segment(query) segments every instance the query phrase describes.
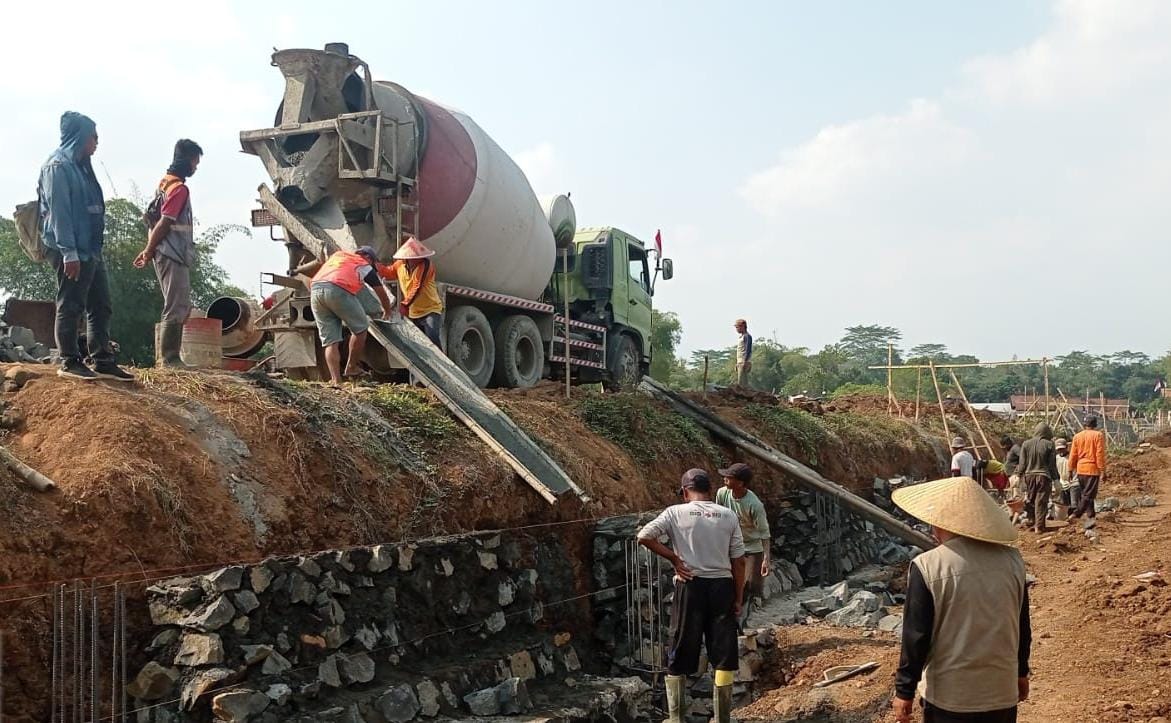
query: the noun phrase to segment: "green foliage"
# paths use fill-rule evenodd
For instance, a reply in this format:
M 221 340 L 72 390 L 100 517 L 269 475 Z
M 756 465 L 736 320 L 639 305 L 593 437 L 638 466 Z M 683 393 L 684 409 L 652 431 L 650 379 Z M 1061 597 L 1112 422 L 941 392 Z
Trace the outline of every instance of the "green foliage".
M 829 436 L 816 417 L 805 411 L 789 407 L 755 404 L 750 404 L 745 409 L 744 414 L 759 424 L 762 431 L 775 440 L 782 440 L 796 445 L 800 448 L 809 464 L 816 466 L 818 462 L 818 451 L 829 441 Z
M 443 406 L 433 401 L 426 392 L 409 386 L 401 385 L 382 384 L 374 387 L 370 398 L 371 402 L 398 431 L 422 441 L 435 442 L 451 438 L 460 428 Z
M 697 424 L 682 416 L 665 410 L 647 398 L 636 394 L 606 394 L 580 397 L 578 411 L 584 422 L 591 430 L 625 449 L 635 461 L 645 464 L 672 458 L 700 456 L 720 464 L 722 456 L 709 437 Z
M 157 279 L 151 268 L 135 269 L 132 261 L 145 245 L 146 233 L 141 221 L 142 211 L 139 205 L 125 199 L 115 198 L 107 201 L 104 254 L 114 310 L 111 320 L 111 336 L 121 346 L 121 360 L 141 366 L 153 364 L 154 327 L 161 315 L 162 300 Z M 19 246 L 12 220 L 0 218 L 0 288 L 8 295 L 16 298 L 50 300 L 56 296 L 56 280 L 51 266 L 29 260 Z M 215 249 L 224 238 L 233 233 L 250 235 L 250 229 L 236 225 L 216 225 L 203 232 L 197 240 L 197 260 L 192 272 L 193 304 L 200 308 L 206 307 L 217 295 L 246 296 L 246 292 L 228 284 L 226 271 L 214 262 Z
M 859 442 L 867 442 L 877 445 L 895 445 L 904 446 L 915 437 L 909 433 L 908 423 L 882 415 L 842 413 L 836 412 L 826 414 L 821 418 L 824 424 L 837 436 L 848 444 Z M 885 395 L 885 390 L 880 391 Z
M 669 383 L 673 373 L 679 365 L 676 355 L 676 348 L 681 339 L 682 333 L 682 325 L 676 313 L 653 309 L 652 314 L 652 326 L 650 336 L 650 345 L 652 357 L 650 368 L 650 376 L 658 381 Z
M 851 382 L 840 386 L 831 393 L 829 398 L 834 399 L 846 396 L 870 396 L 884 398 L 888 395 L 886 388 L 880 385 L 872 384 L 859 384 Z

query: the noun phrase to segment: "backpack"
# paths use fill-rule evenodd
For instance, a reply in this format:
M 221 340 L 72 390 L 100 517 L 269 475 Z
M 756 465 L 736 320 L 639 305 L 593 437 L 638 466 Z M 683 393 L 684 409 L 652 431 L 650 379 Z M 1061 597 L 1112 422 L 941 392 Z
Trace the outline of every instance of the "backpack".
M 162 217 L 161 211 L 167 195 L 173 188 L 183 183 L 183 180 L 175 180 L 157 189 L 155 195 L 144 211 L 142 218 L 144 224 L 149 232 L 158 224 Z
M 47 249 L 43 242 L 41 228 L 40 203 L 39 199 L 16 206 L 13 217 L 15 224 L 20 247 L 31 260 L 39 263 L 45 261 Z

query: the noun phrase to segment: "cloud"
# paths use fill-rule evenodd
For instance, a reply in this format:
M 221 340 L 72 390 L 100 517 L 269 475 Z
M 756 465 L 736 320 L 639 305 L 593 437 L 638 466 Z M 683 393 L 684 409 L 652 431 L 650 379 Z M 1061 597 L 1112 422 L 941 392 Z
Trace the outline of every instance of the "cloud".
M 558 175 L 558 159 L 553 143 L 544 141 L 531 148 L 520 151 L 511 155 L 525 174 L 535 192 L 539 195 L 554 192 L 556 176 Z
M 1059 314 L 1089 289 L 1100 300 L 1125 297 L 1134 308 L 1160 307 L 1161 268 L 1171 260 L 1165 229 L 1171 226 L 1171 209 L 1161 198 L 1171 179 L 1165 160 L 1171 152 L 1171 99 L 1165 91 L 1171 72 L 1171 3 L 1079 0 L 1055 4 L 1051 26 L 1031 42 L 1012 52 L 976 58 L 964 64 L 951 87 L 936 97 L 911 100 L 902 112 L 859 118 L 826 126 L 803 142 L 781 150 L 777 161 L 752 172 L 739 187 L 740 199 L 760 216 L 760 239 L 740 243 L 743 249 L 767 247 L 775 251 L 749 263 L 744 280 L 771 293 L 751 291 L 763 305 L 781 295 L 794 304 L 800 291 L 818 298 L 819 323 L 836 330 L 865 318 L 902 327 L 909 342 L 934 341 L 963 330 L 961 339 L 947 339 L 952 348 L 990 355 L 1061 353 L 1070 348 L 1138 348 L 1161 354 L 1166 339 L 1139 315 L 1118 315 L 1104 303 L 1087 310 L 1089 337 L 1071 337 L 1062 323 L 1023 325 L 1014 321 L 1035 302 Z

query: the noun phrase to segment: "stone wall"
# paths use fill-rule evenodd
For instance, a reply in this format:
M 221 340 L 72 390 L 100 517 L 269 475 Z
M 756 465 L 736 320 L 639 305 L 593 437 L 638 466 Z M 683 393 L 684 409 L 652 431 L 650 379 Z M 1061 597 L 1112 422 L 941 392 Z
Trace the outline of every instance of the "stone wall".
M 153 705 L 139 721 L 327 721 L 382 723 L 440 716 L 520 714 L 542 704 L 544 684 L 598 686 L 582 669 L 581 637 L 573 634 L 588 617 L 589 599 L 579 599 L 564 538 L 553 532 L 540 536 L 488 533 L 268 560 L 256 565 L 228 567 L 203 576 L 172 579 L 148 589 L 149 614 L 158 631 L 148 649 L 149 658 L 128 689 L 136 708 Z M 638 705 L 646 686 L 628 682 L 612 687 L 621 705 Z

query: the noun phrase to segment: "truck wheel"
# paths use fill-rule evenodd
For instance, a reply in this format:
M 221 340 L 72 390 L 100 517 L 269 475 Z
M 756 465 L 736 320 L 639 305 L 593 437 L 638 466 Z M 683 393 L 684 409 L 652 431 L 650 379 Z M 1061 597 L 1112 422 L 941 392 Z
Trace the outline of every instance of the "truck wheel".
M 495 368 L 493 381 L 496 385 L 511 388 L 528 388 L 536 385 L 542 377 L 544 365 L 544 347 L 537 325 L 529 316 L 518 314 L 505 318 L 495 330 L 496 348 Z
M 495 347 L 494 338 L 490 324 L 484 314 L 474 306 L 462 305 L 448 311 L 447 352 L 450 359 L 480 388 L 486 388 L 492 376 L 495 359 Z
M 619 334 L 615 342 L 615 346 L 611 354 L 608 388 L 615 391 L 628 391 L 634 389 L 641 380 L 642 375 L 641 366 L 641 356 L 637 344 L 633 338 L 626 334 Z

